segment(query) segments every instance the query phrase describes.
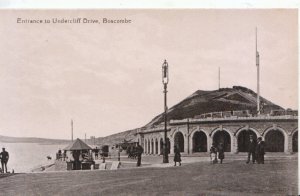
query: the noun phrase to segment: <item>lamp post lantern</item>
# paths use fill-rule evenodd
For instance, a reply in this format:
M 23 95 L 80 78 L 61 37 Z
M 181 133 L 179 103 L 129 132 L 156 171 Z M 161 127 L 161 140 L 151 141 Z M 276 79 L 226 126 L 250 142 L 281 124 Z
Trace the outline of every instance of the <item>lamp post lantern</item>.
M 168 163 L 168 154 L 167 137 L 167 85 L 169 80 L 168 73 L 168 64 L 166 60 L 164 60 L 164 62 L 162 66 L 162 82 L 164 86 L 164 120 L 164 135 L 163 152 L 163 163 Z

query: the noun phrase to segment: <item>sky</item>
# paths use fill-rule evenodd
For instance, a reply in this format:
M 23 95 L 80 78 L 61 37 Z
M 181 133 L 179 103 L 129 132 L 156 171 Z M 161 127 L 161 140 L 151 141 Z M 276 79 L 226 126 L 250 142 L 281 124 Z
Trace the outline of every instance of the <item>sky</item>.
M 235 10 L 231 9 L 133 10 L 115 10 L 0 10 L 0 135 L 23 137 L 39 137 L 63 139 L 71 139 L 71 118 L 74 122 L 74 137 L 84 138 L 84 135 L 100 137 L 123 131 L 140 127 L 146 124 L 163 110 L 163 87 L 161 79 L 161 67 L 165 58 L 169 64 L 168 107 L 172 106 L 198 90 L 216 90 L 218 86 L 218 68 L 221 68 L 221 87 L 243 86 L 256 91 L 255 40 L 255 28 L 257 27 L 261 74 L 261 96 L 285 108 L 298 109 L 298 14 L 296 9 L 253 9 Z M 129 19 L 132 23 L 120 24 L 87 23 L 41 24 L 17 23 L 17 18 L 46 20 L 59 19 L 72 19 L 78 17 L 102 21 L 103 18 L 114 19 Z

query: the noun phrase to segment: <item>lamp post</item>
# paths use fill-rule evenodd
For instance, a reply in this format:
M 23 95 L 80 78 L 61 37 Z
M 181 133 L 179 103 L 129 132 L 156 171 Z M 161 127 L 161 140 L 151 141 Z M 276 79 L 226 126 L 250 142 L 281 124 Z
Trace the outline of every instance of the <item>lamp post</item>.
M 164 62 L 162 66 L 162 82 L 164 86 L 164 120 L 164 136 L 163 153 L 163 163 L 168 163 L 168 157 L 167 140 L 167 85 L 169 80 L 168 73 L 168 64 L 166 60 L 164 60 Z

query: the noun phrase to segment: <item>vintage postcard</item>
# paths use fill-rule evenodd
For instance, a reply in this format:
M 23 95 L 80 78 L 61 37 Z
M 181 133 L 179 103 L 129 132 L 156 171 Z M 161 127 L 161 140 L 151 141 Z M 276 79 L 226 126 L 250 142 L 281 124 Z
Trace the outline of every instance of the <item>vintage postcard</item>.
M 0 160 L 0 195 L 298 195 L 298 9 L 201 9 L 1 9 L 0 11 Z

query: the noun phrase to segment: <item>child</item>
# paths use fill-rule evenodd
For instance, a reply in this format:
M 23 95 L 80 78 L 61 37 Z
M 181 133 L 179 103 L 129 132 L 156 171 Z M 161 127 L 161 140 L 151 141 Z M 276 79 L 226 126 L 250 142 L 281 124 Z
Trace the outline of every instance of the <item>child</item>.
M 210 155 L 211 163 L 216 164 L 214 163 L 218 163 L 217 158 L 217 147 L 216 149 L 214 142 L 210 149 Z

